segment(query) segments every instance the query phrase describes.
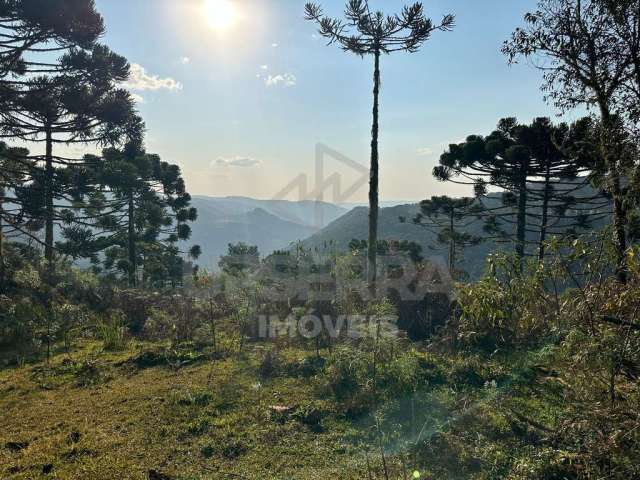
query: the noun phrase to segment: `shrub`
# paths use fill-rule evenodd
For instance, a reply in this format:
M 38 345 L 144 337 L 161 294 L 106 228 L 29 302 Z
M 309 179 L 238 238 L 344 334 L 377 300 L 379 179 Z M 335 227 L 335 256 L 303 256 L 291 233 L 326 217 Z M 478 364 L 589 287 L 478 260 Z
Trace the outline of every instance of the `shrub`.
M 363 351 L 359 349 L 353 349 L 346 346 L 342 346 L 335 349 L 327 360 L 323 374 L 326 386 L 331 393 L 339 400 L 351 398 L 362 392 L 369 386 L 371 357 Z
M 202 315 L 198 308 L 195 298 L 189 297 L 182 295 L 176 295 L 171 298 L 171 302 L 167 309 L 173 320 L 174 329 L 173 330 L 173 342 L 184 342 L 193 341 L 197 330 L 202 326 L 203 322 Z
M 111 314 L 108 320 L 100 322 L 97 328 L 98 332 L 98 336 L 103 342 L 103 349 L 109 351 L 116 351 L 125 349 L 127 345 L 126 323 L 124 315 L 121 311 L 117 311 Z
M 23 350 L 35 345 L 38 328 L 43 322 L 45 313 L 41 304 L 36 303 L 29 298 L 11 298 L 4 296 L 0 296 L 0 346 L 4 345 L 5 347 L 14 349 Z
M 287 375 L 294 377 L 300 377 L 307 378 L 312 377 L 321 372 L 326 362 L 324 358 L 314 355 L 306 357 L 302 360 L 298 360 L 286 363 L 283 367 Z
M 324 402 L 320 401 L 308 401 L 298 406 L 293 413 L 293 417 L 303 424 L 309 426 L 313 431 L 318 431 L 322 429 L 322 425 L 321 425 L 323 418 L 328 415 L 328 409 Z
M 404 351 L 383 365 L 379 373 L 378 383 L 380 391 L 387 397 L 399 397 L 411 394 L 422 382 L 423 377 L 421 369 L 421 364 L 418 354 L 413 349 L 408 351 Z
M 159 300 L 153 296 L 136 290 L 118 290 L 115 295 L 112 301 L 112 305 L 117 305 L 121 312 L 128 328 L 132 334 L 136 335 L 143 331 L 151 307 L 159 303 Z
M 143 332 L 144 339 L 155 341 L 164 340 L 172 338 L 176 327 L 174 322 L 172 316 L 163 310 L 155 307 L 150 307 L 148 317 L 144 325 Z
M 84 306 L 67 303 L 55 306 L 56 326 L 56 336 L 58 340 L 63 342 L 64 346 L 67 350 L 71 347 L 73 340 L 80 335 L 83 329 L 87 327 L 89 316 L 87 309 Z
M 544 267 L 534 267 L 533 274 L 518 274 L 514 257 L 496 254 L 489 259 L 489 273 L 482 279 L 476 283 L 459 286 L 457 300 L 459 313 L 456 337 L 460 344 L 478 347 L 484 350 L 491 351 L 505 347 L 513 347 L 520 344 L 536 343 L 550 333 L 549 317 L 553 317 L 549 310 L 553 308 L 545 287 Z
M 103 381 L 103 375 L 99 367 L 95 361 L 87 360 L 76 365 L 75 366 L 74 373 L 76 381 L 76 385 L 79 387 L 88 387 L 93 386 Z

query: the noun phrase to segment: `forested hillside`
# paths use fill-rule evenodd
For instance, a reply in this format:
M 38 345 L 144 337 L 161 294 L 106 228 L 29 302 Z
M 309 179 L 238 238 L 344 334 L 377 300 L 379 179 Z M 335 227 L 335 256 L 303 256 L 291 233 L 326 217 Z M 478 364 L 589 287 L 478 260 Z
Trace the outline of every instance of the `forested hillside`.
M 438 242 L 438 231 L 422 229 L 412 221 L 420 211 L 420 204 L 409 204 L 385 208 L 381 208 L 379 222 L 379 240 L 412 242 L 422 247 L 422 255 L 425 259 L 447 265 L 449 242 Z M 469 246 L 459 254 L 458 265 L 473 280 L 479 279 L 485 271 L 487 260 L 492 253 L 501 252 L 512 252 L 514 248 L 514 241 L 500 236 L 493 236 L 486 231 L 486 219 L 481 214 L 470 216 L 465 226 L 459 229 L 461 233 L 485 240 Z M 305 246 L 319 253 L 338 252 L 348 252 L 350 242 L 355 239 L 365 239 L 367 235 L 368 221 L 368 209 L 364 207 L 356 207 L 304 241 Z M 589 230 L 598 231 L 606 227 L 610 220 L 610 206 L 606 205 L 600 211 L 605 212 L 590 224 Z M 534 257 L 537 253 L 536 246 L 539 239 L 539 233 L 532 230 L 527 232 L 528 254 Z M 500 206 L 500 194 L 491 194 L 485 198 L 485 205 L 490 209 Z M 590 197 L 596 192 L 591 188 L 586 187 L 577 192 L 577 197 Z M 566 221 L 558 230 L 567 232 L 574 226 Z M 511 214 L 512 225 L 508 227 L 509 233 L 515 233 L 515 215 Z M 539 216 L 541 209 L 533 207 L 529 209 L 530 214 Z M 575 208 L 584 208 L 577 204 Z M 407 218 L 410 221 L 400 221 Z

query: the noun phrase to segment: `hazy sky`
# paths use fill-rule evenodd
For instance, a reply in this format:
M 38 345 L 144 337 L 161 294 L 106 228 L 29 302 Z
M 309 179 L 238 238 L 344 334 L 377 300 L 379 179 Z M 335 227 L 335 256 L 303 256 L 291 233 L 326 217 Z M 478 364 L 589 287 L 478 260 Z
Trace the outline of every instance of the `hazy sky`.
M 165 159 L 182 166 L 190 193 L 217 196 L 242 195 L 270 199 L 300 174 L 306 174 L 313 190 L 315 146 L 319 141 L 364 165 L 368 165 L 372 78 L 372 60 L 345 53 L 319 39 L 312 24 L 303 20 L 304 0 L 232 0 L 237 16 L 223 29 L 213 17 L 220 7 L 209 5 L 223 0 L 96 0 L 107 24 L 106 44 L 128 58 L 134 67 L 130 88 L 140 99 L 139 108 L 148 125 L 147 148 Z M 434 21 L 450 11 L 458 17 L 454 32 L 436 34 L 418 54 L 396 54 L 382 59 L 381 134 L 381 200 L 416 200 L 437 194 L 466 192 L 432 180 L 431 170 L 448 144 L 475 133 L 488 134 L 502 116 L 517 116 L 523 120 L 555 113 L 541 101 L 539 73 L 525 65 L 509 67 L 500 52 L 501 43 L 520 22 L 524 12 L 535 8 L 534 0 L 425 0 L 425 8 Z M 343 190 L 359 175 L 330 160 L 325 166 L 325 178 L 335 172 L 341 173 Z M 371 0 L 371 6 L 398 12 L 405 1 Z M 322 0 L 327 13 L 341 15 L 344 0 Z M 348 199 L 356 203 L 366 199 L 367 190 L 366 185 Z M 324 199 L 333 199 L 329 191 Z

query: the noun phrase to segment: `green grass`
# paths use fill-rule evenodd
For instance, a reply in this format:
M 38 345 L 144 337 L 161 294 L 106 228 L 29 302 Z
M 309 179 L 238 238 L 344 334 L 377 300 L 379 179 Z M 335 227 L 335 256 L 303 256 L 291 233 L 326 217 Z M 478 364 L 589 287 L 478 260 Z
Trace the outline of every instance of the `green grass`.
M 176 370 L 162 366 L 141 369 L 131 368 L 129 360 L 138 354 L 136 350 L 98 353 L 99 344 L 88 344 L 71 354 L 54 357 L 49 367 L 42 364 L 0 371 L 0 478 L 40 478 L 44 465 L 52 465 L 57 478 L 105 479 L 122 478 L 143 479 L 151 468 L 181 479 L 224 478 L 223 472 L 251 478 L 360 478 L 358 457 L 351 446 L 342 441 L 350 425 L 339 418 L 330 418 L 322 432 L 315 431 L 294 418 L 283 420 L 274 419 L 270 407 L 274 405 L 302 405 L 316 399 L 313 380 L 301 378 L 283 378 L 272 381 L 258 377 L 256 356 L 253 352 L 220 360 L 201 362 Z M 88 357 L 93 359 L 101 373 L 99 381 L 86 387 L 77 381 L 77 369 L 70 366 L 84 363 Z M 10 442 L 28 443 L 27 447 L 17 452 L 4 447 Z M 79 442 L 70 442 L 72 431 L 80 434 Z M 293 357 L 301 352 L 289 352 Z
M 0 371 L 0 479 L 54 478 L 71 479 L 146 479 L 151 469 L 177 479 L 369 479 L 366 464 L 368 458 L 372 478 L 384 479 L 378 440 L 382 440 L 390 479 L 401 479 L 418 468 L 423 479 L 461 479 L 533 478 L 516 471 L 534 471 L 540 463 L 559 454 L 536 446 L 544 432 L 526 423 L 526 418 L 533 418 L 543 426 L 553 426 L 562 410 L 553 389 L 533 378 L 520 379 L 518 372 L 527 368 L 525 355 L 489 360 L 466 354 L 446 355 L 414 351 L 406 358 L 419 358 L 417 362 L 398 363 L 394 368 L 411 369 L 418 385 L 413 393 L 387 397 L 379 411 L 380 434 L 367 412 L 352 413 L 349 400 L 331 395 L 321 365 L 309 351 L 291 347 L 279 351 L 273 376 L 261 376 L 261 361 L 270 346 L 252 344 L 241 354 L 211 356 L 202 352 L 175 351 L 164 361 L 165 346 L 132 342 L 123 351 L 104 351 L 99 341 L 54 356 L 50 364 L 34 364 Z M 291 407 L 291 412 L 275 412 L 273 406 Z

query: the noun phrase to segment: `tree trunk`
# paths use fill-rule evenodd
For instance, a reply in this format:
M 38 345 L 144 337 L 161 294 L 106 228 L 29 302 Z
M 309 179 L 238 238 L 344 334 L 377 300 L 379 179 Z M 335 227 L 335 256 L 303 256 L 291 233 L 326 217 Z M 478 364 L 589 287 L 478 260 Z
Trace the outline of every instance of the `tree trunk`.
M 545 245 L 548 227 L 548 216 L 549 204 L 551 193 L 551 175 L 550 170 L 551 166 L 549 160 L 547 160 L 547 166 L 545 176 L 544 196 L 543 197 L 542 214 L 540 234 L 539 245 L 539 262 L 543 263 L 545 255 Z
M 53 274 L 54 268 L 54 210 L 53 189 L 54 185 L 53 155 L 52 151 L 53 149 L 52 132 L 51 125 L 45 126 L 46 136 L 45 171 L 44 200 L 45 202 L 45 256 L 48 266 L 49 274 Z
M 517 225 L 516 254 L 520 273 L 524 272 L 525 243 L 526 245 L 526 212 L 528 196 L 527 191 L 527 178 L 526 171 L 529 169 L 524 169 L 521 175 L 519 189 L 518 204 Z
M 456 249 L 454 231 L 454 223 L 455 209 L 452 209 L 450 213 L 450 234 L 449 257 L 449 271 L 452 278 L 455 278 L 455 259 Z
M 374 299 L 376 295 L 377 267 L 377 253 L 379 202 L 378 194 L 379 186 L 379 154 L 378 147 L 379 125 L 379 103 L 380 81 L 380 50 L 376 49 L 374 56 L 374 85 L 373 94 L 374 98 L 371 150 L 370 180 L 369 203 L 369 226 L 368 249 L 368 282 L 370 293 Z
M 134 202 L 133 195 L 130 193 L 128 201 L 128 248 L 129 270 L 128 274 L 130 287 L 136 287 L 136 273 L 137 267 L 136 262 L 136 238 L 135 240 Z
M 626 258 L 627 242 L 626 234 L 627 218 L 627 214 L 624 202 L 617 156 L 613 143 L 615 138 L 614 134 L 615 130 L 614 121 L 604 101 L 600 101 L 600 105 L 602 121 L 602 129 L 600 142 L 603 156 L 605 160 L 608 171 L 609 179 L 609 189 L 612 196 L 614 205 L 613 218 L 613 229 L 616 254 L 616 277 L 620 283 L 626 284 L 628 279 L 628 271 Z
M 214 303 L 213 298 L 209 298 L 209 311 L 210 325 L 212 337 L 212 344 L 214 353 L 217 353 L 217 349 L 216 326 L 216 322 L 214 312 Z M 269 337 L 270 331 L 268 328 L 267 333 L 267 337 Z
M 626 237 L 626 211 L 622 197 L 620 186 L 619 177 L 614 180 L 615 185 L 613 190 L 614 204 L 614 235 L 617 261 L 616 276 L 620 283 L 626 284 L 628 279 L 628 271 L 626 257 L 627 244 Z
M 0 187 L 0 293 L 2 293 L 4 289 L 5 273 L 4 245 L 3 226 L 3 216 L 4 212 L 3 209 L 4 197 L 5 193 L 4 191 L 4 187 Z

